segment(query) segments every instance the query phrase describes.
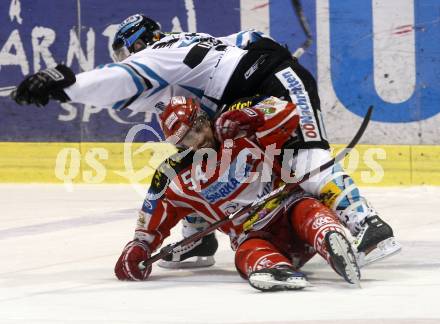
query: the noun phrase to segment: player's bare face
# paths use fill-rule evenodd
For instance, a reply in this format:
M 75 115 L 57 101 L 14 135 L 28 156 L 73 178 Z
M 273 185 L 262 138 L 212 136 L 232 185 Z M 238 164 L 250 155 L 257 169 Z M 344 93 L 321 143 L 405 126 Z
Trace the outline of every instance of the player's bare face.
M 196 121 L 191 129 L 185 136 L 182 140 L 181 144 L 188 147 L 192 147 L 195 151 L 202 148 L 209 148 L 216 149 L 216 142 L 213 130 L 211 124 L 205 120 L 201 121 Z

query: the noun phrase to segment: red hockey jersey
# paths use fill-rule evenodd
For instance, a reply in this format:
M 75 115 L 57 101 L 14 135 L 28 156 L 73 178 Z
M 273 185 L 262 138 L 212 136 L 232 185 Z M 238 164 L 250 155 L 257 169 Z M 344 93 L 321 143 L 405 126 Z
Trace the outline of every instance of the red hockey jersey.
M 272 191 L 281 184 L 281 169 L 274 155 L 279 154 L 282 146 L 295 132 L 298 125 L 298 116 L 294 104 L 272 97 L 259 102 L 254 108 L 263 111 L 265 116 L 265 124 L 257 129 L 253 138 L 238 138 L 224 142 L 218 150 L 203 149 L 196 152 L 180 149 L 178 153 L 163 162 L 156 172 L 141 209 L 134 238 L 147 242 L 152 250 L 156 250 L 170 233 L 170 229 L 186 216 L 195 215 L 203 217 L 207 222 L 211 223 L 224 218 Z M 221 231 L 229 235 L 234 250 L 247 236 L 250 232 L 263 228 L 281 208 L 285 208 L 298 198 L 292 195 L 282 201 L 271 201 L 254 215 L 246 215 L 221 227 Z

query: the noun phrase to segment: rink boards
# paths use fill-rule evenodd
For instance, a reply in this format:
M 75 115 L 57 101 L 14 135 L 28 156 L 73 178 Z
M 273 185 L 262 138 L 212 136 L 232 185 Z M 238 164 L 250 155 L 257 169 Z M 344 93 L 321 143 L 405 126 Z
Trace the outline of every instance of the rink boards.
M 254 27 L 270 35 L 293 51 L 306 40 L 290 0 L 267 1 L 263 0 L 229 0 L 219 1 L 181 0 L 136 2 L 66 0 L 61 7 L 54 8 L 51 0 L 34 1 L 6 0 L 0 11 L 4 27 L 0 31 L 0 182 L 85 183 L 147 183 L 155 167 L 170 149 L 157 144 L 149 144 L 135 154 L 132 147 L 124 151 L 124 142 L 133 125 L 147 124 L 160 133 L 157 117 L 149 112 L 132 114 L 127 110 L 120 112 L 105 108 L 85 105 L 51 103 L 44 110 L 17 106 L 7 95 L 26 75 L 63 61 L 77 73 L 111 61 L 111 41 L 119 22 L 128 15 L 140 11 L 160 21 L 164 31 L 202 31 L 219 36 Z M 358 147 L 359 151 L 353 153 L 344 165 L 361 185 L 440 185 L 440 113 L 440 41 L 439 0 L 337 1 L 303 1 L 302 5 L 313 36 L 312 45 L 299 60 L 317 78 L 323 115 L 330 143 L 348 143 L 353 135 L 353 125 L 359 125 L 369 105 L 375 106 L 371 123 L 361 142 L 372 144 Z M 153 135 L 141 134 L 137 141 L 158 141 Z
M 93 184 L 116 183 L 148 183 L 152 176 L 155 168 L 168 156 L 174 152 L 173 147 L 167 144 L 153 143 L 134 143 L 130 144 L 118 143 L 40 143 L 8 142 L 0 144 L 0 183 L 16 182 L 25 183 L 29 182 L 44 183 L 80 183 Z M 440 185 L 440 147 L 432 145 L 358 145 L 344 161 L 344 167 L 354 178 L 359 184 L 369 186 L 412 185 Z M 345 145 L 333 145 L 332 148 L 335 153 Z

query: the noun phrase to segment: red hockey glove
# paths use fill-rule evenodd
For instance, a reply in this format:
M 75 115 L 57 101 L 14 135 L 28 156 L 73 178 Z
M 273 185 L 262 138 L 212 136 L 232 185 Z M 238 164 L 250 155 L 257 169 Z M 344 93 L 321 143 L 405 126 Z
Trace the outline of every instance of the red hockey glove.
M 128 243 L 125 247 L 115 266 L 114 270 L 117 278 L 120 280 L 131 280 L 135 281 L 146 280 L 151 272 L 151 266 L 141 271 L 138 266 L 140 262 L 146 260 L 150 255 L 148 245 L 144 242 L 137 240 L 133 240 Z
M 215 124 L 217 138 L 221 143 L 227 139 L 232 139 L 238 135 L 242 132 L 246 136 L 248 136 L 256 131 L 260 127 L 264 124 L 264 114 L 260 111 L 253 108 L 244 108 L 239 110 L 228 111 L 220 115 Z

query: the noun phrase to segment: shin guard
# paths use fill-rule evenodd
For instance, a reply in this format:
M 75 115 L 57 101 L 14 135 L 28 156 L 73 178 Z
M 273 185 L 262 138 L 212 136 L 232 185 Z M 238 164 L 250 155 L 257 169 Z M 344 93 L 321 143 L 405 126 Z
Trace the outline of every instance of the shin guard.
M 310 198 L 306 198 L 296 204 L 291 211 L 291 222 L 293 229 L 302 240 L 313 247 L 318 253 L 328 261 L 330 256 L 324 243 L 324 240 L 327 233 L 331 231 L 335 231 L 339 232 L 345 236 L 344 230 L 339 221 L 335 213 L 315 199 Z

